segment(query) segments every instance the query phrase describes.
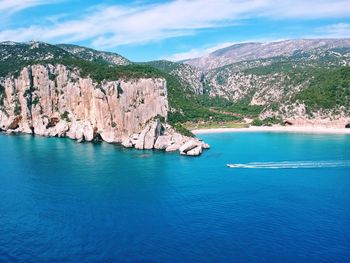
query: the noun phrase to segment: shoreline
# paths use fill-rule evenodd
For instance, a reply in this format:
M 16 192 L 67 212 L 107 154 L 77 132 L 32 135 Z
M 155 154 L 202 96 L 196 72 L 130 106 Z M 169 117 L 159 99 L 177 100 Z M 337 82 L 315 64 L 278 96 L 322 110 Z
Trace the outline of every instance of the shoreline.
M 221 133 L 244 132 L 268 132 L 285 133 L 283 132 L 290 133 L 299 133 L 320 134 L 350 134 L 350 128 L 331 128 L 319 127 L 301 126 L 295 127 L 291 126 L 287 127 L 279 126 L 272 127 L 264 126 L 260 127 L 255 126 L 247 128 L 229 128 L 195 129 L 190 131 L 195 135 L 202 134 Z

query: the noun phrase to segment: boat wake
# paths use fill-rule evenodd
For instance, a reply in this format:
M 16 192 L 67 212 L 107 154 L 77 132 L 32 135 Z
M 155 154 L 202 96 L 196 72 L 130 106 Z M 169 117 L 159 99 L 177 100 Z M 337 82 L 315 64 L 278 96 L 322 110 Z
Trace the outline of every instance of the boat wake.
M 350 167 L 350 161 L 346 160 L 342 160 L 344 161 L 293 161 L 271 162 L 252 162 L 244 164 L 227 164 L 227 166 L 231 168 L 248 169 L 303 169 L 326 168 Z

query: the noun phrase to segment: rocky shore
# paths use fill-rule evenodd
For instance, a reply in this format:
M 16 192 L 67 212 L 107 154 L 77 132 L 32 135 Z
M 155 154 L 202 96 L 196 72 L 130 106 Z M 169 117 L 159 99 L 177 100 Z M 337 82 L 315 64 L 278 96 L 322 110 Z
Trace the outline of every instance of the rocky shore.
M 193 156 L 197 156 L 201 155 L 204 149 L 209 149 L 210 146 L 197 138 L 188 137 L 180 134 L 174 131 L 172 127 L 167 124 L 163 125 L 163 124 L 157 121 L 152 121 L 143 129 L 141 133 L 131 135 L 130 137 L 123 139 L 122 144 L 125 147 L 129 148 L 133 147 L 140 150 L 145 149 L 150 149 L 163 150 L 167 152 L 171 152 L 178 151 L 183 155 Z
M 34 65 L 23 68 L 18 76 L 9 76 L 0 80 L 0 131 L 8 133 L 24 133 L 55 137 L 67 137 L 81 142 L 101 140 L 111 143 L 119 143 L 126 147 L 133 147 L 137 149 L 155 149 L 169 152 L 178 151 L 182 154 L 192 156 L 197 156 L 210 146 L 198 139 L 184 136 L 175 131 L 166 121 L 169 109 L 166 83 L 165 79 L 157 78 L 122 79 L 115 81 L 104 81 L 96 84 L 91 78 L 80 76 L 79 71 L 72 70 L 63 65 L 52 65 Z

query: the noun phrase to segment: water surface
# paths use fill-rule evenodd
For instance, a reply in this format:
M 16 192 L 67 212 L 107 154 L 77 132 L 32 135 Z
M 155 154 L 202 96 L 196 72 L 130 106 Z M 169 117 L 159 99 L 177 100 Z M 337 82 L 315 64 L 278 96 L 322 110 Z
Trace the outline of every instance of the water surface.
M 198 159 L 154 151 L 127 150 L 114 145 L 81 143 L 65 139 L 24 136 L 0 136 L 0 262 L 216 262 L 350 262 L 350 166 L 337 164 L 350 162 L 350 135 L 312 135 L 273 133 L 227 133 L 200 135 L 213 147 Z M 227 163 L 247 164 L 252 163 L 334 163 L 317 167 L 299 167 L 291 169 L 229 169 Z

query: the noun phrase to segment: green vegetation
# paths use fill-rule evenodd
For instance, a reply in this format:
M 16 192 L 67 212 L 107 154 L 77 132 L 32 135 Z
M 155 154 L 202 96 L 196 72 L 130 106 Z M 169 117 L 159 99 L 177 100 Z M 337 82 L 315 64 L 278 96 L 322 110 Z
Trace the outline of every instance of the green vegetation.
M 49 71 L 49 72 L 48 76 L 49 74 L 49 78 L 51 81 L 55 81 L 56 79 L 56 75 Z
M 6 95 L 5 93 L 5 89 L 1 84 L 0 86 L 0 107 L 4 106 L 4 100 Z
M 223 76 L 220 74 L 216 77 L 216 80 L 217 84 L 223 86 L 221 85 L 226 85 L 227 83 L 227 79 Z
M 11 73 L 16 76 L 18 76 L 19 72 L 26 66 L 34 64 L 39 61 L 49 61 L 48 57 L 52 57 L 56 60 L 57 59 L 61 59 L 67 57 L 73 57 L 71 54 L 56 46 L 42 43 L 39 43 L 39 48 L 30 48 L 31 46 L 27 44 L 5 45 L 4 44 L 0 46 L 0 53 L 5 59 L 1 60 L 0 67 L 0 76 L 6 76 Z
M 208 122 L 204 122 L 198 123 L 188 122 L 184 124 L 185 127 L 190 130 L 199 129 L 206 129 L 225 128 L 246 128 L 249 126 L 245 123 L 243 123 L 235 121 L 219 122 L 214 122 L 210 121 Z
M 118 83 L 117 88 L 117 98 L 119 98 L 122 93 L 123 95 L 123 89 L 121 87 L 120 83 Z
M 66 111 L 62 114 L 61 115 L 61 119 L 66 120 L 64 121 L 70 122 L 71 121 L 69 117 L 69 113 L 70 112 Z
M 171 109 L 168 120 L 180 130 L 186 132 L 180 124 L 187 121 L 213 120 L 229 120 L 236 119 L 227 115 L 211 111 L 195 99 L 195 94 L 176 77 L 153 67 L 149 65 L 136 64 L 122 65 L 115 65 L 102 61 L 86 61 L 76 57 L 54 46 L 45 45 L 38 50 L 40 54 L 35 57 L 27 46 L 24 45 L 19 47 L 15 46 L 18 50 L 8 49 L 14 53 L 18 52 L 27 54 L 31 59 L 27 60 L 13 59 L 7 61 L 0 66 L 0 76 L 5 76 L 10 73 L 18 75 L 20 71 L 24 67 L 29 65 L 40 64 L 46 65 L 51 64 L 55 65 L 60 64 L 64 65 L 72 69 L 78 69 L 82 77 L 91 77 L 95 82 L 100 83 L 104 81 L 109 81 L 122 79 L 129 80 L 143 78 L 164 78 L 167 82 L 168 95 L 169 105 Z M 47 52 L 56 55 L 53 59 L 47 60 L 41 59 Z M 68 118 L 68 113 L 62 116 L 63 120 Z M 123 92 L 120 87 L 117 94 L 119 95 Z M 13 54 L 14 58 L 17 55 Z M 37 103 L 37 100 L 32 103 Z
M 216 96 L 217 97 L 210 97 L 207 95 L 201 95 L 196 98 L 198 102 L 202 105 L 213 109 L 217 111 L 225 112 L 227 117 L 228 115 L 232 116 L 228 119 L 223 118 L 222 120 L 228 120 L 226 121 L 235 120 L 240 120 L 244 117 L 249 117 L 253 118 L 258 116 L 263 110 L 263 106 L 255 105 L 250 105 L 251 98 L 248 96 L 240 101 L 234 102 L 228 100 L 224 98 Z
M 28 89 L 24 92 L 23 97 L 26 98 L 27 98 L 31 96 L 31 91 L 32 90 Z
M 230 107 L 227 109 L 230 111 L 241 115 L 247 117 L 255 117 L 259 115 L 262 111 L 263 110 L 263 106 L 257 105 L 250 105 L 248 101 L 246 100 L 242 100 L 235 103 Z
M 157 77 L 157 70 L 152 67 L 134 64 L 126 65 L 110 65 L 106 63 L 100 62 L 96 62 L 86 61 L 78 59 L 72 58 L 66 58 L 58 61 L 54 61 L 54 64 L 62 64 L 72 68 L 79 68 L 82 77 L 91 77 L 95 81 L 99 83 L 105 81 L 109 81 L 121 79 L 127 79 L 150 78 Z
M 189 129 L 185 128 L 182 124 L 178 123 L 170 123 L 175 130 L 176 131 L 181 134 L 189 137 L 194 137 L 194 135 Z
M 15 102 L 14 114 L 17 116 L 18 115 L 20 115 L 21 111 L 21 107 L 20 103 L 18 99 L 16 99 Z
M 169 105 L 171 109 L 168 115 L 168 121 L 174 125 L 180 130 L 186 129 L 180 124 L 189 121 L 195 122 L 204 121 L 232 121 L 240 118 L 231 114 L 226 114 L 218 110 L 213 110 L 207 105 L 212 105 L 213 108 L 220 109 L 220 104 L 216 99 L 212 99 L 208 97 L 204 99 L 197 99 L 196 95 L 178 78 L 167 73 L 179 65 L 175 63 L 171 63 L 164 61 L 155 62 L 150 64 L 146 64 L 112 65 L 103 60 L 93 61 L 87 61 L 74 56 L 69 53 L 64 51 L 57 47 L 49 45 L 45 45 L 39 49 L 41 54 L 50 53 L 55 55 L 53 59 L 47 60 L 42 60 L 39 58 L 47 56 L 39 56 L 37 60 L 30 50 L 25 50 L 26 46 L 19 46 L 20 52 L 27 54 L 32 60 L 27 61 L 15 60 L 11 59 L 12 64 L 8 60 L 6 64 L 10 63 L 9 67 L 0 69 L 0 75 L 3 76 L 10 72 L 19 71 L 25 66 L 36 64 L 62 64 L 72 69 L 78 68 L 82 77 L 91 77 L 95 82 L 100 83 L 104 81 L 109 81 L 121 79 L 128 80 L 142 78 L 164 78 L 167 82 L 168 95 Z M 118 86 L 118 96 L 124 91 Z M 50 75 L 53 80 L 55 78 Z
M 263 126 L 263 124 L 264 124 L 262 120 L 258 119 L 254 119 L 251 124 L 253 126 Z
M 101 63 L 71 59 L 65 59 L 55 62 L 74 68 L 78 68 L 82 76 L 85 77 L 89 76 L 95 81 L 99 83 L 108 80 L 115 80 L 122 79 L 126 80 L 142 78 L 163 78 L 167 81 L 168 97 L 170 108 L 172 109 L 168 114 L 168 122 L 173 125 L 176 130 L 188 136 L 194 136 L 180 124 L 189 121 L 206 121 L 210 120 L 219 121 L 230 121 L 240 119 L 235 116 L 225 114 L 218 112 L 214 112 L 209 109 L 202 100 L 197 100 L 195 96 L 188 88 L 184 86 L 179 79 L 174 76 L 168 74 L 148 65 L 137 64 L 133 64 L 122 66 L 113 66 L 105 63 Z M 118 94 L 122 93 L 121 87 L 120 90 L 118 88 Z M 212 105 L 216 105 L 214 101 Z
M 40 100 L 41 99 L 37 96 L 33 99 L 32 104 L 32 105 L 36 106 L 39 102 Z
M 286 61 L 282 62 L 276 62 L 270 65 L 266 66 L 261 66 L 248 69 L 245 70 L 245 73 L 249 74 L 260 75 L 266 75 L 276 73 L 289 71 L 293 69 L 293 67 L 292 63 L 289 62 L 291 61 Z
M 283 121 L 281 119 L 274 117 L 270 117 L 266 118 L 262 120 L 258 119 L 254 119 L 252 123 L 250 124 L 253 126 L 270 126 L 278 124 L 283 124 Z
M 284 125 L 283 120 L 279 118 L 275 117 L 267 117 L 269 118 L 265 118 L 263 121 L 265 126 L 266 124 L 267 126 L 279 124 L 280 125 Z
M 71 69 L 79 70 L 81 77 L 91 77 L 93 81 L 99 84 L 105 81 L 124 80 L 133 80 L 141 78 L 162 78 L 166 80 L 170 110 L 168 114 L 168 122 L 178 131 L 189 136 L 193 135 L 185 127 L 233 127 L 240 126 L 243 118 L 247 117 L 255 119 L 252 124 L 257 126 L 266 125 L 280 124 L 281 120 L 277 118 L 257 119 L 263 110 L 270 109 L 275 112 L 279 110 L 280 102 L 271 102 L 265 106 L 249 105 L 255 91 L 252 87 L 252 91 L 239 101 L 233 102 L 221 97 L 212 97 L 207 94 L 201 95 L 195 95 L 190 85 L 173 74 L 180 66 L 176 63 L 165 61 L 156 61 L 140 64 L 114 65 L 109 58 L 105 58 L 97 50 L 91 58 L 90 50 L 86 49 L 80 52 L 77 56 L 66 51 L 57 46 L 39 43 L 39 48 L 30 48 L 30 45 L 22 44 L 10 46 L 0 45 L 0 53 L 5 58 L 0 65 L 0 76 L 4 77 L 9 74 L 17 75 L 25 66 L 37 64 L 47 65 L 51 64 L 55 65 L 62 64 Z M 306 88 L 291 98 L 285 98 L 285 102 L 304 102 L 309 113 L 323 109 L 337 110 L 342 106 L 350 109 L 350 67 L 338 67 L 340 59 L 331 52 L 326 53 L 316 59 L 310 59 L 311 55 L 305 52 L 296 52 L 292 57 L 279 57 L 250 61 L 240 62 L 217 69 L 213 79 L 221 86 L 225 86 L 230 73 L 240 71 L 244 74 L 253 74 L 257 76 L 268 76 L 262 78 L 266 85 L 278 85 L 286 94 L 289 88 L 298 86 Z M 206 93 L 211 89 L 210 83 L 203 75 L 201 79 Z M 0 106 L 3 106 L 5 96 L 4 87 L 0 86 Z M 49 72 L 49 79 L 55 82 L 57 88 L 57 81 L 55 75 Z M 21 110 L 19 102 L 16 102 L 15 114 L 20 114 Z M 62 113 L 61 118 L 70 121 L 68 111 Z M 118 97 L 124 92 L 119 84 L 116 91 Z M 36 106 L 41 98 L 35 97 L 31 103 Z M 31 97 L 30 90 L 23 94 L 27 99 Z M 349 49 L 340 49 L 336 52 L 348 53 Z M 77 47 L 74 46 L 66 46 L 66 50 Z M 250 85 L 254 87 L 255 82 L 251 81 Z M 102 54 L 111 56 L 117 54 Z M 283 73 L 276 76 L 275 73 Z M 187 67 L 185 64 L 180 67 Z
M 129 79 L 148 78 L 163 78 L 167 81 L 168 97 L 169 103 L 172 110 L 169 114 L 169 120 L 173 123 L 182 123 L 187 121 L 204 120 L 214 119 L 215 120 L 231 120 L 235 118 L 231 117 L 224 114 L 212 112 L 198 101 L 195 98 L 195 94 L 182 84 L 180 80 L 174 76 L 168 74 L 150 66 L 138 64 L 133 64 L 122 66 L 114 66 L 92 62 L 76 60 L 66 60 L 61 62 L 63 64 L 79 68 L 82 76 L 89 76 L 97 82 L 101 82 L 105 80 Z
M 279 104 L 276 102 L 274 102 L 270 104 L 270 109 L 275 112 L 279 110 Z
M 154 120 L 158 120 L 159 122 L 164 123 L 166 122 L 165 117 L 162 116 L 158 114 L 154 119 Z
M 180 64 L 174 62 L 163 60 L 159 60 L 157 61 L 153 61 L 145 63 L 142 63 L 140 64 L 152 66 L 153 67 L 166 73 L 169 73 L 179 68 Z
M 323 72 L 319 72 L 311 81 L 308 87 L 304 90 L 297 94 L 294 98 L 295 101 L 299 100 L 304 102 L 306 106 L 308 112 L 313 112 L 322 109 L 335 109 L 341 106 L 348 108 L 350 107 L 350 67 L 343 67 L 338 69 L 330 70 L 324 70 Z
M 81 59 L 89 61 L 100 62 L 102 62 L 110 64 L 114 64 L 118 63 L 123 64 L 130 64 L 130 61 L 118 54 L 110 52 L 100 51 L 85 47 L 69 44 L 60 44 L 56 46 L 66 51 L 74 53 L 74 55 Z

